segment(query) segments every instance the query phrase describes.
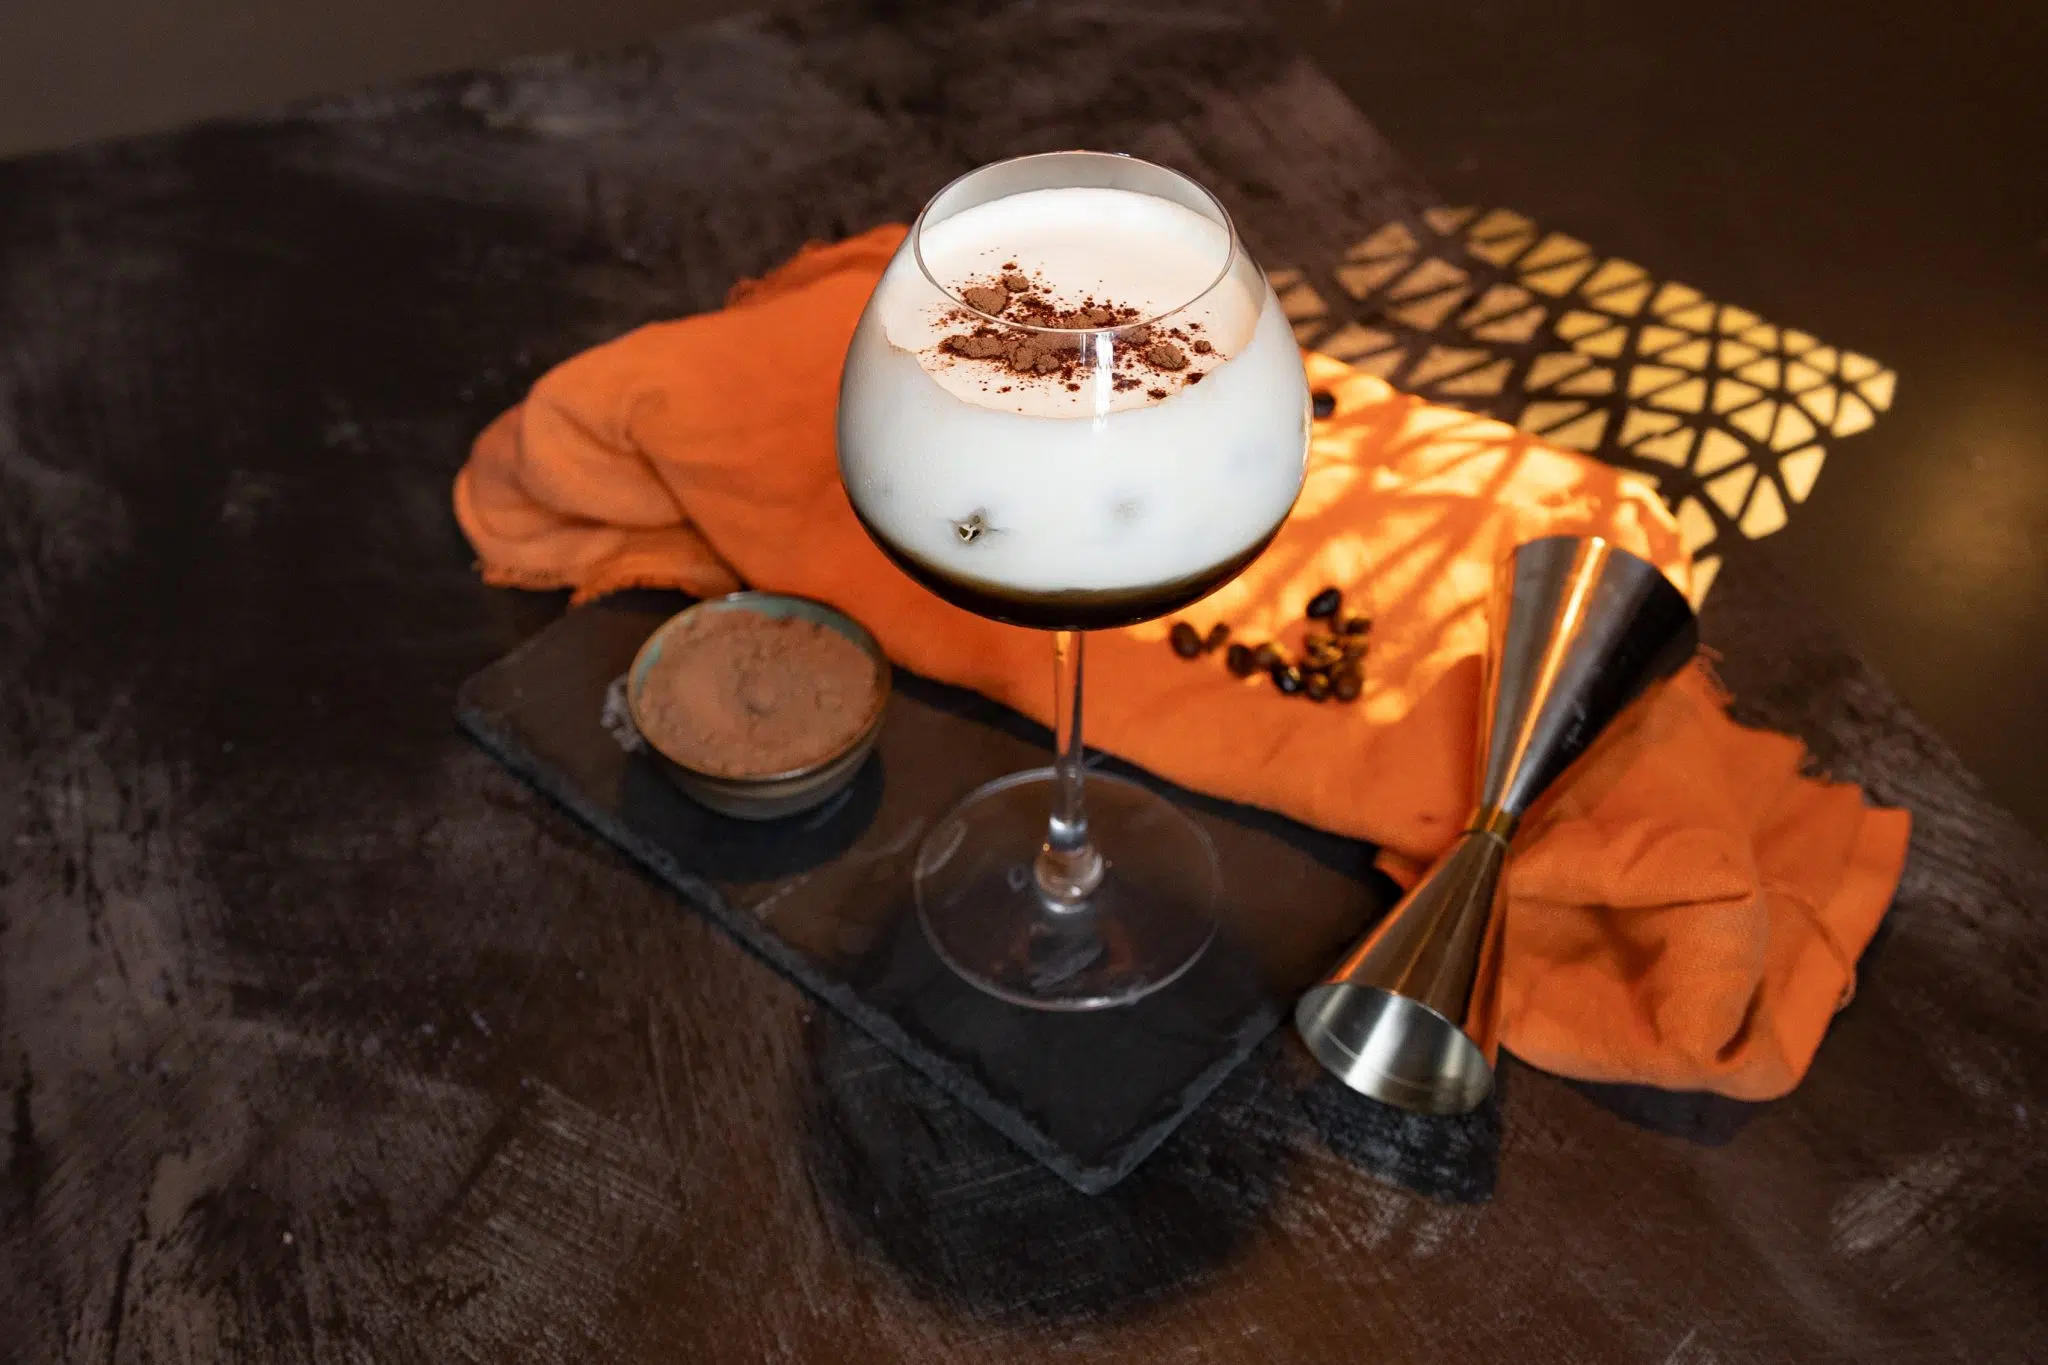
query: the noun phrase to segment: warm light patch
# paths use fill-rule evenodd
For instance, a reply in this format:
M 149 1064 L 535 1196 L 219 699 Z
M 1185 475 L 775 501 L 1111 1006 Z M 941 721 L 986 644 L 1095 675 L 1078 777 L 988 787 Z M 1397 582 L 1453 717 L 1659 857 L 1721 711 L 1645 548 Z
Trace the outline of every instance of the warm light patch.
M 1479 210 L 1469 207 L 1434 206 L 1424 211 L 1425 222 L 1436 232 L 1446 235 L 1454 233 L 1475 217 Z
M 1619 439 L 1622 444 L 1632 446 L 1643 436 L 1668 432 L 1683 421 L 1679 415 L 1632 407 L 1628 409 Z
M 1406 259 L 1395 258 L 1358 264 L 1348 264 L 1339 267 L 1336 272 L 1341 286 L 1356 299 L 1364 299 L 1390 280 L 1403 273 L 1407 265 Z
M 1355 323 L 1348 323 L 1323 339 L 1317 349 L 1342 360 L 1354 361 L 1368 354 L 1397 346 L 1399 340 L 1391 333 L 1365 327 Z
M 1717 427 L 1710 427 L 1703 432 L 1698 454 L 1693 464 L 1694 472 L 1702 476 L 1712 474 L 1750 457 L 1750 447 Z
M 1586 338 L 1577 344 L 1577 349 L 1587 354 L 1609 359 L 1618 358 L 1626 347 L 1628 334 L 1625 328 L 1614 327 Z
M 1417 251 L 1420 245 L 1404 224 L 1396 220 L 1386 225 L 1355 245 L 1346 253 L 1349 258 L 1361 260 L 1374 260 L 1386 257 L 1405 257 Z
M 1671 410 L 1692 413 L 1700 411 L 1704 406 L 1706 398 L 1706 380 L 1696 376 L 1653 394 L 1649 400 L 1655 406 Z
M 1475 329 L 1473 334 L 1477 339 L 1498 342 L 1524 342 L 1533 337 L 1545 321 L 1545 312 L 1539 304 L 1500 318 Z
M 1528 291 L 1515 286 L 1498 284 L 1488 287 L 1460 318 L 1461 325 L 1474 326 L 1523 310 L 1534 302 L 1534 297 Z
M 1407 326 L 1426 331 L 1436 329 L 1463 299 L 1462 291 L 1453 289 L 1393 310 L 1392 317 Z
M 1448 376 L 1461 374 L 1482 364 L 1489 358 L 1490 352 L 1483 349 L 1432 347 L 1409 377 L 1412 384 L 1419 387 Z
M 1614 371 L 1605 367 L 1593 367 L 1557 383 L 1556 390 L 1563 393 L 1597 395 L 1612 393 L 1616 388 Z
M 1652 393 L 1677 383 L 1686 378 L 1686 371 L 1666 366 L 1651 364 L 1638 364 L 1629 371 L 1627 391 L 1632 398 Z
M 1639 441 L 1632 448 L 1636 455 L 1669 464 L 1677 468 L 1685 468 L 1693 445 L 1695 433 L 1688 429 L 1681 428 L 1667 434 Z
M 1724 377 L 1717 380 L 1713 391 L 1712 408 L 1717 413 L 1725 414 L 1749 405 L 1761 397 L 1764 391 L 1753 385 L 1739 380 Z
M 1320 295 L 1310 284 L 1303 282 L 1292 285 L 1278 296 L 1284 315 L 1294 321 L 1321 317 L 1328 312 L 1327 307 Z
M 1702 607 L 1720 568 L 1720 559 L 1716 556 L 1708 556 L 1694 560 L 1691 582 L 1688 595 L 1695 609 Z
M 1745 536 L 1754 539 L 1769 535 L 1782 528 L 1788 518 L 1775 484 L 1767 478 L 1759 478 L 1747 509 L 1742 516 L 1739 526 Z
M 1531 389 L 1549 388 L 1562 379 L 1587 369 L 1593 362 L 1587 358 L 1574 352 L 1553 352 L 1537 356 L 1531 365 L 1526 382 Z
M 1502 393 L 1514 363 L 1510 358 L 1502 357 L 1489 365 L 1467 371 L 1437 383 L 1435 387 L 1437 393 L 1454 396 L 1490 396 Z
M 1708 496 L 1730 519 L 1739 516 L 1751 490 L 1757 479 L 1757 471 L 1754 465 L 1742 465 L 1710 480 L 1704 486 Z
M 1714 540 L 1718 530 L 1714 519 L 1698 498 L 1688 497 L 1681 501 L 1676 511 L 1682 542 L 1689 553 L 1697 556 L 1702 549 Z
M 1391 296 L 1397 299 L 1409 299 L 1432 293 L 1449 286 L 1465 284 L 1469 277 L 1465 272 L 1437 258 L 1426 258 L 1390 290 Z
M 1551 445 L 1589 452 L 1659 484 L 1696 559 L 1691 591 L 1703 598 L 1735 540 L 1772 534 L 1811 493 L 1826 459 L 1823 443 L 1865 430 L 1895 402 L 1896 375 L 1878 361 L 1717 300 L 1693 285 L 1667 279 L 1509 210 L 1437 206 L 1366 234 L 1321 276 L 1298 268 L 1274 273 L 1274 283 L 1298 337 L 1372 374 L 1393 379 L 1424 398 L 1496 414 Z
M 1589 300 L 1604 311 L 1621 316 L 1631 316 L 1639 312 L 1650 295 L 1651 285 L 1646 281 L 1607 292 L 1589 295 Z
M 1795 502 L 1802 502 L 1810 493 L 1819 476 L 1826 452 L 1817 445 L 1783 456 L 1779 463 L 1780 476 L 1788 492 Z

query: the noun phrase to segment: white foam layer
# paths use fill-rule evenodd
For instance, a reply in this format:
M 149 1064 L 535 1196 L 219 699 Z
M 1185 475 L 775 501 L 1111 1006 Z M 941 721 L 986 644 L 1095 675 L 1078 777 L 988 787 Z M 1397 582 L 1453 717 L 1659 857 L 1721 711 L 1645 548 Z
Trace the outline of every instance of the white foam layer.
M 1244 347 L 1256 323 L 1262 295 L 1228 279 L 1213 289 L 1231 256 L 1230 235 L 1222 225 L 1181 205 L 1151 195 L 1103 188 L 1060 188 L 1027 192 L 983 203 L 924 229 L 919 243 L 927 273 L 957 298 L 970 283 L 987 282 L 1013 269 L 1051 285 L 1054 305 L 1073 308 L 1087 298 L 1133 307 L 1143 319 L 1174 313 L 1172 325 L 1211 343 L 1224 356 Z M 1180 388 L 1179 381 L 1169 378 L 1118 391 L 1107 367 L 1086 377 L 1079 391 L 1046 377 L 1021 379 L 998 364 L 954 356 L 939 347 L 945 336 L 963 331 L 957 305 L 934 290 L 892 290 L 882 325 L 894 346 L 915 353 L 942 388 L 971 403 L 1033 415 L 1075 416 L 1147 406 L 1153 387 Z
M 1224 356 L 1197 385 L 1175 386 L 1164 400 L 1109 392 L 1106 379 L 1076 392 L 1041 384 L 1024 412 L 1013 396 L 947 381 L 951 367 L 930 363 L 948 302 L 929 284 L 907 245 L 884 274 L 851 343 L 842 390 L 838 429 L 842 476 L 855 507 L 878 535 L 939 573 L 1010 592 L 1136 591 L 1193 577 L 1243 554 L 1272 533 L 1290 509 L 1301 484 L 1307 444 L 1308 402 L 1301 361 L 1289 325 L 1255 267 L 1244 261 L 1203 302 L 1199 319 Z M 1224 257 L 1209 255 L 1187 218 L 1219 237 L 1223 229 L 1178 205 L 1125 190 L 1055 190 L 1019 195 L 960 213 L 924 236 L 928 262 L 935 237 L 949 260 L 984 276 L 1007 260 L 1054 280 L 1053 266 L 1085 280 L 1079 290 L 1149 310 L 1182 302 L 1215 278 Z M 977 515 L 987 530 L 967 540 L 955 529 Z M 1061 226 L 1061 204 L 1077 205 L 1074 227 Z M 1039 225 L 1030 243 L 1016 240 L 1019 223 Z M 1032 242 L 1059 259 L 1028 260 Z M 939 232 L 972 215 L 979 220 L 944 237 Z M 1115 233 L 1100 230 L 1105 217 L 1123 224 Z M 1176 299 L 1191 273 L 1202 277 Z

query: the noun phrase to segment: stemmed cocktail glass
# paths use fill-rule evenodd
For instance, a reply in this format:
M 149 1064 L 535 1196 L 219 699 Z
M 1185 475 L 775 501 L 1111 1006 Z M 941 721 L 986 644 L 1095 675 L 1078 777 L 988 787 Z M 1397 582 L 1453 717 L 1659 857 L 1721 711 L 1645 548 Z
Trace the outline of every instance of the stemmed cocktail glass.
M 853 507 L 877 543 L 903 569 L 943 599 L 990 618 L 1051 631 L 1056 671 L 1055 764 L 988 782 L 942 818 L 921 844 L 914 869 L 916 906 L 935 949 L 956 972 L 995 996 L 1044 1009 L 1090 1009 L 1129 1003 L 1177 978 L 1214 936 L 1221 885 L 1216 855 L 1204 832 L 1174 805 L 1135 782 L 1083 771 L 1083 633 L 1171 614 L 1230 580 L 1268 544 L 1300 492 L 1310 407 L 1299 351 L 1271 290 L 1215 198 L 1188 177 L 1139 159 L 1094 152 L 1062 152 L 993 163 L 952 182 L 928 203 L 880 281 L 851 343 L 840 397 L 841 473 Z

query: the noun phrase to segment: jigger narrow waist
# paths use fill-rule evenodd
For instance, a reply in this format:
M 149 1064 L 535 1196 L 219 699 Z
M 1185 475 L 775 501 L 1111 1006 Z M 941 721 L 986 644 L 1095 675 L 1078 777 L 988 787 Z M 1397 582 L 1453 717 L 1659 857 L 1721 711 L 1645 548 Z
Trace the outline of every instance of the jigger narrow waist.
M 1521 817 L 1518 813 L 1497 807 L 1488 808 L 1482 807 L 1470 817 L 1461 835 L 1475 833 L 1493 836 L 1505 843 L 1510 840 L 1519 824 Z

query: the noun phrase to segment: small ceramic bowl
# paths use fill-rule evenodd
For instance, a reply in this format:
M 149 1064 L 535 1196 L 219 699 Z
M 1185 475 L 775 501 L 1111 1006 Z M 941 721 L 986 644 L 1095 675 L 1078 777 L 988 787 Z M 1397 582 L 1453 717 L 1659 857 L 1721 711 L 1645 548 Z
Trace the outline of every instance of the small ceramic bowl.
M 695 604 L 660 625 L 643 644 L 629 669 L 626 692 L 631 719 L 658 766 L 683 793 L 713 810 L 739 819 L 768 820 L 792 815 L 822 804 L 849 784 L 877 742 L 890 690 L 891 667 L 875 639 L 857 622 L 828 606 L 805 598 L 764 592 L 744 591 Z M 874 704 L 853 739 L 833 754 L 796 770 L 760 776 L 734 777 L 702 772 L 657 748 L 640 714 L 645 680 L 667 643 L 688 623 L 701 615 L 743 611 L 772 619 L 797 619 L 817 622 L 856 644 L 875 662 L 878 682 Z

